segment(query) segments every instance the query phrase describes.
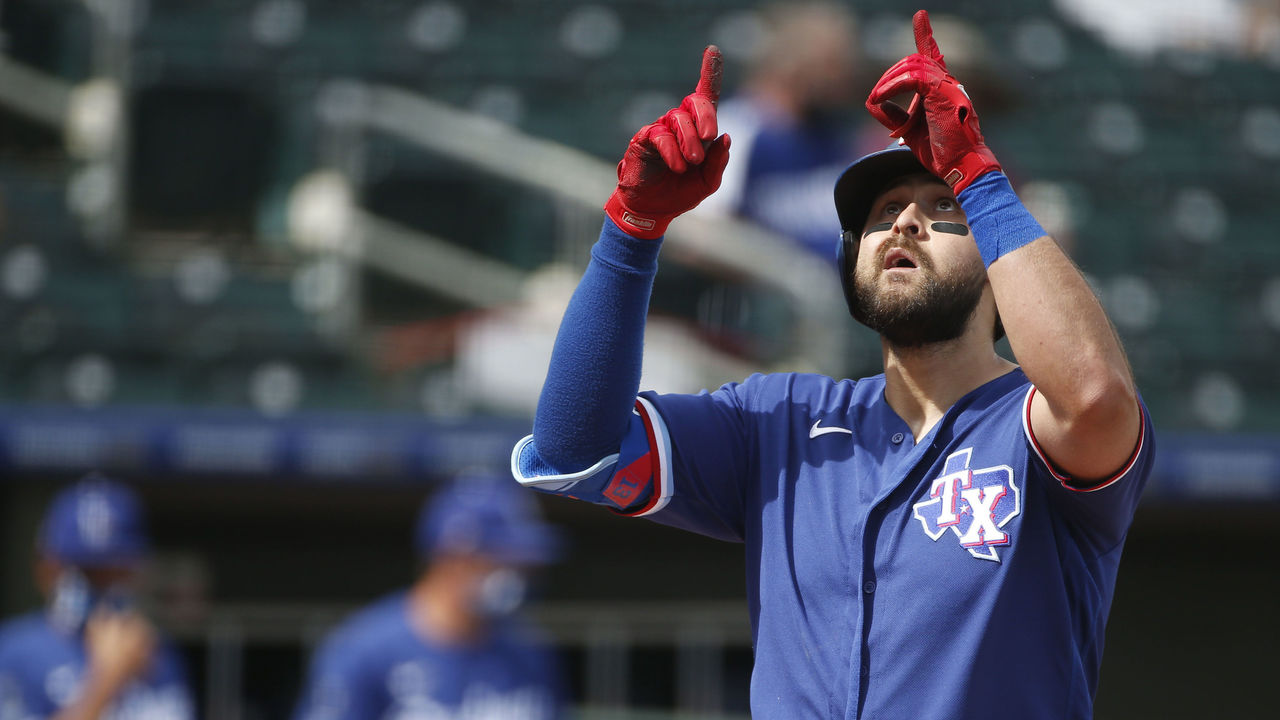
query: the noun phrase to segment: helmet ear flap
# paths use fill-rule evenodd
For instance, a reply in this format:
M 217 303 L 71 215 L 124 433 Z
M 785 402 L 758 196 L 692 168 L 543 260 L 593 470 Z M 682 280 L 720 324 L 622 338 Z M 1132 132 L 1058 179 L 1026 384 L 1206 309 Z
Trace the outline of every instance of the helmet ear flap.
M 837 266 L 840 273 L 840 279 L 847 305 L 852 316 L 856 319 L 860 316 L 856 307 L 854 288 L 854 274 L 860 242 L 860 238 L 856 232 L 851 230 L 845 230 L 841 234 L 837 247 Z

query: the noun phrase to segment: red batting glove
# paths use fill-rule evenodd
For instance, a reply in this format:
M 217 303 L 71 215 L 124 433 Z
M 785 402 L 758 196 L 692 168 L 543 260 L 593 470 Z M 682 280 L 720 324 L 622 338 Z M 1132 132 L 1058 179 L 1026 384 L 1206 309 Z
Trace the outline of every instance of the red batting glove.
M 719 187 L 728 158 L 730 139 L 726 134 L 717 138 L 716 106 L 719 98 L 722 72 L 722 57 L 719 49 L 713 45 L 706 48 L 703 55 L 700 78 L 695 91 L 657 121 L 640 129 L 632 139 L 617 169 L 619 184 L 604 206 L 607 215 L 626 233 L 642 239 L 656 239 L 662 236 L 671 220 L 696 206 Z
M 944 59 L 933 37 L 927 11 L 919 10 L 913 19 L 917 52 L 901 60 L 884 73 L 871 92 L 865 106 L 877 120 L 891 131 L 891 136 L 904 139 L 924 166 L 946 181 L 957 195 L 982 174 L 1001 170 L 1001 166 L 985 143 L 972 103 L 962 85 L 947 71 Z M 912 91 L 915 95 L 907 111 L 892 102 L 889 98 Z

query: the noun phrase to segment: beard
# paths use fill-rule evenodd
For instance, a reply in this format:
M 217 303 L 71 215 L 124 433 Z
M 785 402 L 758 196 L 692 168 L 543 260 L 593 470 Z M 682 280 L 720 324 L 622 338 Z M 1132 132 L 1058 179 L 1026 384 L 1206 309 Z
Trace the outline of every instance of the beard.
M 959 338 L 973 315 L 982 296 L 986 280 L 985 268 L 979 263 L 958 267 L 946 275 L 936 272 L 931 259 L 914 248 L 913 253 L 918 263 L 917 274 L 921 276 L 910 282 L 901 282 L 887 278 L 882 271 L 884 252 L 907 244 L 886 244 L 882 246 L 879 261 L 867 272 L 855 271 L 854 292 L 856 303 L 855 319 L 878 333 L 892 345 L 901 348 L 918 348 Z

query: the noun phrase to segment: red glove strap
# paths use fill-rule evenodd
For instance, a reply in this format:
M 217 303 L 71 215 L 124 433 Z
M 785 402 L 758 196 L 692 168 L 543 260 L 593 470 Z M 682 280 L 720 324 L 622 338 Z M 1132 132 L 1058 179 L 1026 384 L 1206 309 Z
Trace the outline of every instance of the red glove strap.
M 642 239 L 658 239 L 664 235 L 669 224 L 673 218 L 666 216 L 643 215 L 635 213 L 628 209 L 616 190 L 609 198 L 604 206 L 605 213 L 619 228 L 629 235 Z
M 992 171 L 999 171 L 1003 169 L 989 148 L 984 145 L 979 145 L 958 159 L 942 178 L 952 188 L 954 193 L 958 194 L 966 188 L 975 180 L 982 175 Z

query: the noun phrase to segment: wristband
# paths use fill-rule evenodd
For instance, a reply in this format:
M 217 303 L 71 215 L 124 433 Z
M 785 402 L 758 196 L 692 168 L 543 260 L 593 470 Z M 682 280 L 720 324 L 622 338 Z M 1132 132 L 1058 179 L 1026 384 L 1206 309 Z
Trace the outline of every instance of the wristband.
M 1001 257 L 1047 234 L 1018 198 L 1005 175 L 997 170 L 978 177 L 956 196 L 965 213 L 986 268 Z

